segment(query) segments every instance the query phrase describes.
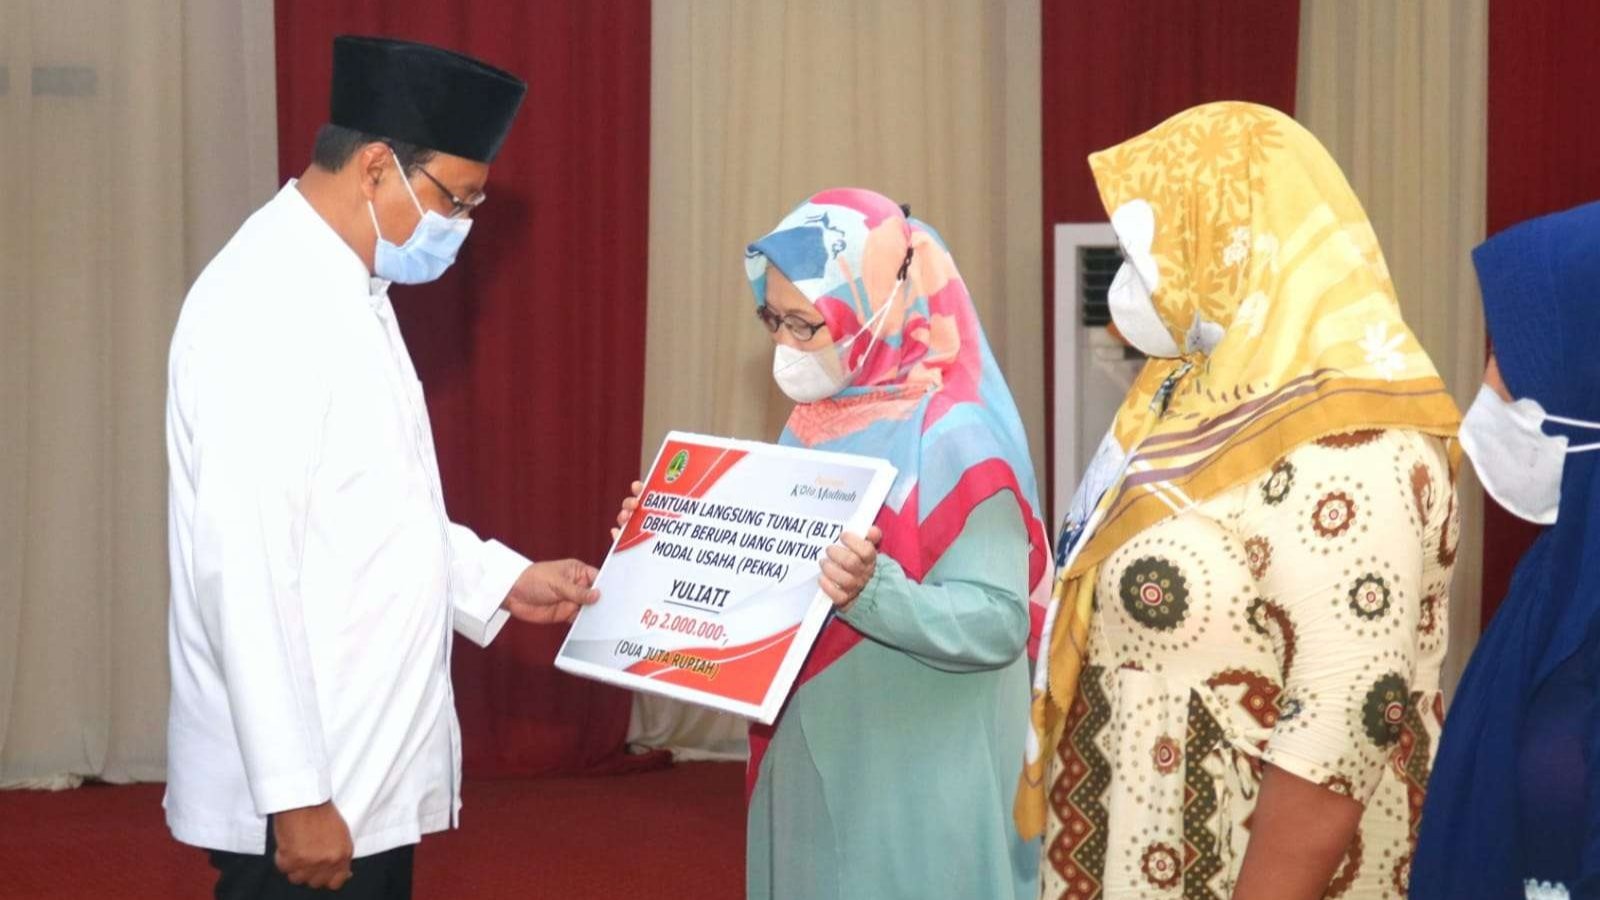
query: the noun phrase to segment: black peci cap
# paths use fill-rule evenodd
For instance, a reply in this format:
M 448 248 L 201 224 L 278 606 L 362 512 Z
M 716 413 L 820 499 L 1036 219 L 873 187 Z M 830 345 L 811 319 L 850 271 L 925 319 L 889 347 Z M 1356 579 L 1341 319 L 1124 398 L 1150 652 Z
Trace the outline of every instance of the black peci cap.
M 528 87 L 521 79 L 464 55 L 420 43 L 373 37 L 341 36 L 334 39 L 330 118 L 332 124 L 485 163 L 492 162 L 509 130 Z

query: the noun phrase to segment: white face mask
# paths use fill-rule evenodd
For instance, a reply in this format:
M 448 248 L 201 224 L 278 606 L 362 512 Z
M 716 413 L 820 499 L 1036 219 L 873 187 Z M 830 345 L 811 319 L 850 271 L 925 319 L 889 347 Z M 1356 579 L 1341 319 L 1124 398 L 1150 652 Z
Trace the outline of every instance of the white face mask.
M 897 281 L 886 302 L 869 319 L 862 329 L 846 341 L 816 350 L 804 351 L 780 343 L 774 348 L 773 377 L 780 389 L 796 403 L 812 403 L 834 396 L 851 384 L 880 336 L 883 324 L 888 321 L 887 312 L 897 296 L 903 281 Z M 846 369 L 843 362 L 855 340 L 868 329 L 872 325 L 868 350 L 860 356 L 856 369 Z
M 1133 266 L 1125 262 L 1118 270 L 1107 292 L 1108 307 L 1117 329 L 1130 344 L 1148 356 L 1163 358 L 1176 358 L 1182 354 L 1155 308 L 1151 292 Z
M 1531 523 L 1549 525 L 1557 521 L 1565 455 L 1600 448 L 1600 442 L 1569 448 L 1567 436 L 1546 434 L 1541 426 L 1545 420 L 1583 429 L 1600 430 L 1600 424 L 1550 415 L 1534 400 L 1525 397 L 1509 403 L 1487 385 L 1482 387 L 1460 426 L 1459 438 L 1486 491 L 1506 510 Z
M 1125 260 L 1107 291 L 1108 307 L 1117 329 L 1130 344 L 1148 356 L 1163 358 L 1176 358 L 1183 354 L 1153 303 L 1153 293 L 1159 287 L 1160 271 L 1151 252 L 1155 228 L 1154 211 L 1147 201 L 1136 199 L 1124 204 L 1112 214 L 1111 223 L 1120 243 Z

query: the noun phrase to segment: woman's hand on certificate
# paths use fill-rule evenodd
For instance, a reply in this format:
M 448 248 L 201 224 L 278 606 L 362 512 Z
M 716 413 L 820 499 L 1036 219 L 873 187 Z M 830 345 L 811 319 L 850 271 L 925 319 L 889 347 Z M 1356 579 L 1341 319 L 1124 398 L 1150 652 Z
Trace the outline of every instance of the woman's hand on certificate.
M 627 524 L 633 513 L 637 509 L 640 497 L 643 491 L 643 482 L 636 481 L 631 484 L 631 495 L 622 501 L 621 508 L 617 516 L 617 526 L 611 529 L 611 536 L 614 541 L 620 536 L 621 531 Z
M 820 586 L 839 612 L 844 612 L 853 604 L 875 573 L 877 555 L 882 533 L 878 527 L 872 526 L 865 537 L 847 533 L 843 534 L 838 542 L 828 547 L 821 563 Z

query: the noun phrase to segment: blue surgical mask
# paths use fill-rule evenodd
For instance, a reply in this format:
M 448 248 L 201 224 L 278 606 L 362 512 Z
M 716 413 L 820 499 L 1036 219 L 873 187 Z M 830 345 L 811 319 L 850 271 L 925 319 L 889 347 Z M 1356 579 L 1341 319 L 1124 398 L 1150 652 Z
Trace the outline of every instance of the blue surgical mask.
M 421 218 L 404 245 L 397 246 L 383 237 L 371 201 L 367 203 L 377 237 L 374 259 L 374 276 L 401 284 L 419 284 L 437 280 L 453 262 L 472 225 L 470 218 L 450 219 L 432 210 L 425 210 L 416 196 L 397 157 L 391 150 L 401 180 Z

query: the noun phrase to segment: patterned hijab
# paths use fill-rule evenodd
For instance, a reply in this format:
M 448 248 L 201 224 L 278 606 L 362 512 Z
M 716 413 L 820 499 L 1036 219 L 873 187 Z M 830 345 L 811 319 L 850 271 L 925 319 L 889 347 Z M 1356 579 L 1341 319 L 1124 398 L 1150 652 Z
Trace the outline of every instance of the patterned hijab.
M 1298 445 L 1347 429 L 1400 427 L 1452 438 L 1460 413 L 1425 352 L 1405 325 L 1374 230 L 1336 163 L 1310 133 L 1276 109 L 1227 101 L 1188 109 L 1146 133 L 1088 158 L 1099 192 L 1127 254 L 1151 288 L 1154 311 L 1178 352 L 1174 358 L 1151 358 L 1128 394 L 1069 514 L 1058 550 L 1058 577 L 1043 632 L 1047 663 L 1036 670 L 1030 740 L 1016 809 L 1018 828 L 1030 838 L 1044 829 L 1046 769 L 1073 699 L 1087 648 L 1095 578 L 1100 562 L 1137 534 L 1271 468 Z M 1122 228 L 1132 212 L 1142 213 L 1148 228 Z
M 908 217 L 887 197 L 861 189 L 832 189 L 809 198 L 746 250 L 746 272 L 758 305 L 765 303 L 768 266 L 776 266 L 816 307 L 837 343 L 850 339 L 895 294 L 885 320 L 873 322 L 878 340 L 865 333 L 851 343 L 845 366 L 861 368 L 851 386 L 833 398 L 796 406 L 780 439 L 780 443 L 886 458 L 899 473 L 876 523 L 883 531 L 881 551 L 894 559 L 911 579 L 920 581 L 961 532 L 972 509 L 1005 490 L 1015 495 L 1029 534 L 1030 654 L 1035 652 L 1048 589 L 1048 537 L 1040 514 L 1026 436 L 1011 394 L 987 344 L 968 291 L 943 240 L 926 224 Z M 838 618 L 829 619 L 798 678 L 801 684 L 859 644 L 863 636 Z M 773 728 L 757 726 L 752 732 L 751 780 Z M 903 291 L 893 292 L 910 250 Z

